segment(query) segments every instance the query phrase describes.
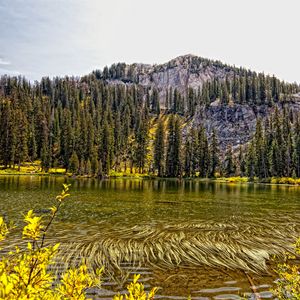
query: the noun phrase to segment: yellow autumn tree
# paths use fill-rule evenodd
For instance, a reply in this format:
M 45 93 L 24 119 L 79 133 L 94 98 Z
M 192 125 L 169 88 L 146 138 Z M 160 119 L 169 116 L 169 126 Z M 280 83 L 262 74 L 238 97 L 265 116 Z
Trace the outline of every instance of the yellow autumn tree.
M 54 284 L 56 278 L 48 268 L 54 263 L 54 258 L 59 248 L 59 244 L 45 247 L 44 245 L 46 234 L 56 215 L 61 205 L 69 195 L 69 185 L 63 185 L 63 191 L 56 197 L 57 205 L 51 208 L 50 217 L 49 221 L 45 224 L 42 216 L 37 216 L 31 209 L 24 218 L 25 224 L 22 235 L 27 242 L 27 246 L 25 250 L 18 247 L 1 258 L 0 265 L 0 299 L 20 300 L 25 299 L 38 300 L 36 299 L 55 300 L 70 299 L 83 300 L 87 298 L 85 292 L 87 288 L 100 285 L 100 277 L 103 270 L 97 270 L 96 275 L 88 273 L 87 267 L 84 263 L 77 268 L 70 268 L 63 274 L 59 284 Z M 9 233 L 10 229 L 0 216 L 0 241 L 3 241 Z

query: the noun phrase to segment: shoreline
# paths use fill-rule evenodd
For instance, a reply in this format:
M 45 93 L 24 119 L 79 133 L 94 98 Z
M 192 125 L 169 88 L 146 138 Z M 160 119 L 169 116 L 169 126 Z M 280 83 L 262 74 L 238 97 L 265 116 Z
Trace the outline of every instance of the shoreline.
M 106 176 L 101 178 L 90 175 L 73 175 L 69 173 L 34 173 L 18 172 L 14 172 L 4 173 L 0 172 L 0 176 L 23 176 L 46 177 L 62 177 L 74 179 L 96 179 L 100 180 L 121 179 L 156 180 L 172 180 L 195 181 L 210 182 L 232 184 L 257 184 L 261 185 L 284 186 L 291 186 L 295 187 L 300 186 L 300 178 L 277 177 L 269 178 L 265 179 L 261 181 L 257 178 L 250 180 L 246 177 L 229 177 L 211 178 L 189 177 L 180 177 L 182 178 L 174 177 L 159 177 L 155 175 L 146 174 L 132 175 L 128 174 L 118 175 L 114 175 Z

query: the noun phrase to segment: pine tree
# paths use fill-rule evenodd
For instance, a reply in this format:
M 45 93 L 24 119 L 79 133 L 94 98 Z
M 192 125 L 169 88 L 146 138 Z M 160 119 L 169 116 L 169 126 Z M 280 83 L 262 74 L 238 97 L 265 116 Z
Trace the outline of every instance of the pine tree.
M 69 171 L 74 174 L 78 174 L 79 170 L 79 160 L 76 152 L 73 152 L 70 158 L 69 163 Z
M 169 177 L 177 177 L 181 175 L 181 136 L 180 122 L 178 117 L 173 115 L 171 115 L 168 124 L 168 139 L 167 148 L 166 165 L 165 170 L 166 168 L 166 175 Z
M 94 155 L 93 157 L 92 155 L 91 167 L 91 171 L 92 175 L 96 176 L 98 175 L 99 163 L 96 155 Z
M 198 134 L 198 149 L 197 154 L 198 158 L 199 176 L 203 178 L 207 176 L 208 175 L 209 165 L 209 151 L 208 142 L 206 134 L 205 129 L 202 125 L 199 129 Z
M 110 171 L 113 157 L 113 138 L 111 130 L 108 124 L 107 118 L 104 122 L 102 133 L 102 138 L 100 148 L 99 146 L 100 151 L 99 156 L 102 163 L 102 168 L 103 174 L 108 176 Z
M 157 89 L 154 89 L 151 96 L 151 112 L 155 113 L 156 114 L 160 114 L 160 108 L 159 95 Z
M 80 159 L 79 168 L 79 175 L 83 176 L 84 174 L 85 176 L 85 168 L 86 170 L 85 165 L 85 163 L 83 158 Z
M 115 170 L 118 171 L 119 171 L 120 167 L 122 150 L 122 146 L 121 127 L 121 121 L 120 112 L 118 111 L 115 119 L 114 134 L 114 148 L 115 166 Z
M 245 176 L 246 172 L 246 163 L 244 154 L 244 150 L 242 146 L 240 144 L 239 151 L 239 155 L 238 159 L 239 165 L 239 174 L 241 177 Z
M 164 127 L 163 120 L 161 119 L 158 124 L 157 129 L 155 134 L 154 145 L 154 166 L 155 170 L 157 170 L 159 178 L 163 176 L 163 172 L 165 153 L 165 142 Z
M 255 150 L 254 148 L 255 154 L 255 173 L 260 179 L 269 177 L 268 176 L 267 156 L 266 147 L 265 136 L 263 130 L 262 124 L 262 120 L 258 118 L 256 126 L 256 130 L 254 138 L 254 144 Z
M 225 164 L 224 167 L 225 174 L 227 177 L 234 176 L 235 174 L 236 168 L 233 157 L 233 152 L 232 147 L 233 146 L 229 145 L 227 150 L 226 152 L 224 164 Z
M 298 129 L 296 125 L 295 131 L 294 144 L 293 160 L 296 174 L 297 177 L 300 177 L 300 132 L 299 127 Z M 298 126 L 300 127 L 300 125 Z
M 194 178 L 195 177 L 199 167 L 199 134 L 196 129 L 192 128 L 190 130 L 191 142 L 192 152 L 193 154 L 191 160 L 192 158 L 191 165 L 191 174 Z M 206 154 L 209 155 L 209 153 Z
M 254 180 L 255 172 L 255 155 L 253 143 L 251 142 L 248 149 L 246 161 L 246 173 L 250 180 L 252 181 Z
M 281 156 L 279 153 L 279 149 L 278 144 L 276 139 L 274 139 L 271 145 L 271 148 L 269 152 L 269 162 L 272 176 L 278 177 L 276 176 L 281 176 L 282 172 L 281 171 Z
M 90 175 L 91 175 L 92 172 L 91 161 L 88 159 L 85 164 L 85 174 Z
M 219 163 L 219 149 L 217 135 L 215 128 L 212 132 L 211 140 L 209 148 L 210 158 L 210 166 L 209 177 L 215 177 Z
M 28 155 L 31 161 L 34 161 L 36 159 L 37 155 L 37 147 L 35 135 L 35 132 L 33 124 L 31 124 L 29 125 L 28 142 Z
M 16 135 L 16 129 L 14 116 L 13 109 L 8 101 L 4 101 L 2 104 L 0 119 L 0 145 L 1 149 L 0 154 L 1 160 L 5 168 L 12 164 L 15 160 L 16 142 L 17 144 Z
M 191 132 L 191 129 L 186 135 L 185 144 L 185 148 L 184 169 L 184 173 L 186 177 L 191 177 L 192 173 L 193 165 L 193 158 L 195 155 L 193 147 Z
M 146 160 L 148 152 L 148 145 L 149 141 L 148 132 L 148 122 L 147 118 L 145 114 L 141 113 L 138 123 L 136 131 L 135 140 L 136 138 L 135 157 L 136 165 L 138 168 L 140 173 L 144 173 L 144 169 L 146 164 Z
M 102 164 L 101 160 L 99 160 L 98 167 L 98 172 L 97 177 L 99 178 L 103 178 L 104 174 L 103 176 L 103 171 Z
M 24 114 L 21 110 L 16 110 L 15 120 L 16 132 L 15 130 L 16 136 L 15 156 L 15 160 L 18 165 L 18 169 L 20 172 L 20 164 L 28 158 L 28 134 L 27 130 L 28 126 L 25 115 Z M 45 147 L 47 146 L 46 144 Z
M 69 165 L 69 159 L 71 156 L 74 149 L 74 137 L 71 119 L 71 113 L 69 110 L 65 109 L 63 112 L 62 120 L 62 124 L 61 145 L 61 156 L 63 164 L 64 167 L 68 169 Z

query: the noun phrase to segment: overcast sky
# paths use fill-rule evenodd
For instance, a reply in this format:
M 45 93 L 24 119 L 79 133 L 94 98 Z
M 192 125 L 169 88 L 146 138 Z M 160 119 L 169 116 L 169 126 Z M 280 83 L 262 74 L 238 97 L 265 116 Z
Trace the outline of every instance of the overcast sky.
M 126 62 L 163 63 L 179 55 L 192 54 L 225 62 L 273 74 L 284 80 L 300 82 L 300 0 L 294 0 L 146 0 L 6 0 L 0 0 L 0 74 L 22 74 L 32 80 L 39 79 L 43 76 L 83 75 L 116 62 Z

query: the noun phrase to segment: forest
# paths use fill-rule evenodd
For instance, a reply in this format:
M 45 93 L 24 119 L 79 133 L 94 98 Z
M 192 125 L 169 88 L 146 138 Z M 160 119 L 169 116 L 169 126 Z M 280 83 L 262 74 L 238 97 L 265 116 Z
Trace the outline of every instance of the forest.
M 300 114 L 289 109 L 289 103 L 295 102 L 294 95 L 300 91 L 299 85 L 286 83 L 274 77 L 240 68 L 230 67 L 217 62 L 198 58 L 190 67 L 192 72 L 197 69 L 197 64 L 217 67 L 225 70 L 225 78 L 216 77 L 198 89 L 187 88 L 186 93 L 180 93 L 176 88 L 167 90 L 165 99 L 160 99 L 159 90 L 154 87 L 139 84 L 138 75 L 135 70 L 123 64 L 112 65 L 102 71 L 98 70 L 80 78 L 68 77 L 51 79 L 46 77 L 32 83 L 21 77 L 2 76 L 0 80 L 0 163 L 3 169 L 16 166 L 20 167 L 23 162 L 41 161 L 41 166 L 46 173 L 52 167 L 61 167 L 74 174 L 101 177 L 109 176 L 112 171 L 121 172 L 129 171 L 168 177 L 188 177 L 243 176 L 265 178 L 276 176 L 300 177 Z M 188 121 L 199 107 L 207 107 L 216 100 L 221 107 L 232 105 L 267 106 L 273 108 L 273 113 L 263 118 L 257 117 L 256 131 L 250 141 L 243 145 L 220 145 L 217 130 L 207 131 L 201 124 L 196 127 L 190 125 Z

